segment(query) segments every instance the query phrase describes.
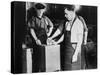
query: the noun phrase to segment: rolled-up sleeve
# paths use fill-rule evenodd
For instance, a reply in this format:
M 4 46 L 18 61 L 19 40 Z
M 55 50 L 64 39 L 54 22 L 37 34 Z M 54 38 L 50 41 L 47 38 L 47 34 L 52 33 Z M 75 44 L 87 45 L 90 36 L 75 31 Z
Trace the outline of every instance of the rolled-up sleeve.
M 32 19 L 28 21 L 28 27 L 31 28 L 35 28 L 35 23 L 34 19 L 36 18 L 32 17 Z
M 51 20 L 47 17 L 46 18 L 46 23 L 49 27 L 53 27 L 53 24 Z
M 62 34 L 64 31 L 64 25 L 62 23 L 58 28 Z

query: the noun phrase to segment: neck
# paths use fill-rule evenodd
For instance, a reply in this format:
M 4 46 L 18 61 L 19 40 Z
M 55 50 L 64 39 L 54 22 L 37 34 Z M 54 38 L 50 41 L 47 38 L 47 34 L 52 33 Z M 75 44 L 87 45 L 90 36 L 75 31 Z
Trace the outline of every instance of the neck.
M 43 16 L 40 15 L 36 15 L 40 18 Z
M 37 17 L 41 19 L 42 17 L 43 16 L 37 15 Z

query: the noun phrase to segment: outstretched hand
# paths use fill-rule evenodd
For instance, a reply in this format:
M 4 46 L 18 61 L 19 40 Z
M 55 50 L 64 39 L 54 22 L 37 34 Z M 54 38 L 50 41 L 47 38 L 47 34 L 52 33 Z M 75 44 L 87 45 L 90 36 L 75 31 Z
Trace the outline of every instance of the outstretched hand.
M 39 45 L 41 45 L 41 41 L 38 39 L 37 41 L 36 39 L 36 44 Z

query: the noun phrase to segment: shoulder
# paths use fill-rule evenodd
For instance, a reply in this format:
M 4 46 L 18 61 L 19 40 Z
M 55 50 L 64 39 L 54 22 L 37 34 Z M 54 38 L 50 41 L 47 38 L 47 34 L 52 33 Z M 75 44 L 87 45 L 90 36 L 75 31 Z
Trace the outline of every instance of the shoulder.
M 35 21 L 36 17 L 34 16 L 32 16 L 31 20 L 34 21 Z
M 44 18 L 47 24 L 48 25 L 53 26 L 53 24 L 51 20 L 46 16 L 42 17 Z
M 78 16 L 78 18 L 84 26 L 85 22 L 82 16 Z
M 82 16 L 78 16 L 78 17 L 81 21 L 84 20 Z
M 50 20 L 47 16 L 43 16 L 44 19 L 48 21 L 50 21 Z
M 79 32 L 83 31 L 83 23 L 78 19 L 80 18 L 77 18 L 73 25 L 72 30 L 75 30 Z
M 35 21 L 36 17 L 32 16 L 32 17 L 28 22 L 28 27 L 34 27 L 35 25 Z
M 48 19 L 48 17 L 44 15 L 43 14 L 43 18 Z
M 28 21 L 28 23 L 30 23 L 36 20 L 34 19 L 37 17 L 32 16 Z
M 77 24 L 80 28 L 80 26 L 83 27 L 83 23 L 78 17 L 76 20 L 76 26 Z
M 80 21 L 83 23 L 84 29 L 86 31 L 88 31 L 88 29 L 85 21 L 82 16 L 79 16 Z

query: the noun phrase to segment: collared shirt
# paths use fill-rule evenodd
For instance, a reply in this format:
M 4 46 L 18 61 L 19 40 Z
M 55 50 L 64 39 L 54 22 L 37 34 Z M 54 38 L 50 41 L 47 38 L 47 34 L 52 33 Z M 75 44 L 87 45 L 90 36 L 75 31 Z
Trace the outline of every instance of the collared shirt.
M 83 23 L 77 18 L 75 22 L 73 24 L 71 31 L 71 42 L 78 42 L 79 40 L 78 36 L 81 35 L 80 39 L 81 38 L 81 40 L 80 40 L 82 43 L 83 39 L 83 30 L 84 32 L 83 28 L 84 30 Z
M 71 41 L 72 43 L 76 43 L 80 41 L 79 40 L 78 36 L 81 35 L 80 39 L 81 38 L 80 42 L 81 41 L 82 43 L 83 39 L 83 30 L 84 32 L 83 28 L 84 30 L 83 24 L 79 18 L 77 17 L 72 26 L 72 27 L 71 29 L 71 24 L 73 23 L 69 22 L 66 22 L 65 25 L 65 30 L 70 31 L 71 31 Z M 60 31 L 62 32 L 64 29 L 64 25 L 61 25 L 59 28 Z
M 48 17 L 44 16 L 41 17 L 43 18 L 36 17 L 32 17 L 32 18 L 29 22 L 28 24 L 29 28 L 33 28 L 35 31 L 36 35 L 38 35 L 42 34 L 41 30 L 44 30 L 47 34 L 49 30 L 50 29 L 48 28 L 53 26 L 53 24 Z

